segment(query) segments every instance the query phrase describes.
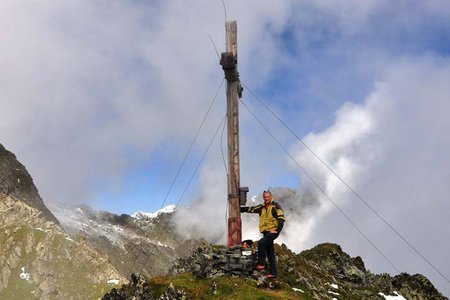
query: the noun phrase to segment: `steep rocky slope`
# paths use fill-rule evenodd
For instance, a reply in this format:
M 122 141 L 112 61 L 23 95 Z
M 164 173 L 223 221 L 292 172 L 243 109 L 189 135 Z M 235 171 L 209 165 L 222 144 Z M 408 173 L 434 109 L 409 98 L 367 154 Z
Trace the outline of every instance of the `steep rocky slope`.
M 81 238 L 69 235 L 60 226 L 58 221 L 44 204 L 32 179 L 24 167 L 13 154 L 0 145 L 0 295 L 0 299 L 95 299 L 109 290 L 115 285 L 126 281 L 109 262 L 108 257 L 98 252 L 91 247 Z
M 23 165 L 17 160 L 15 155 L 4 148 L 2 144 L 0 144 L 0 195 L 9 196 L 14 200 L 21 201 L 41 211 L 44 218 L 57 224 L 59 223 L 52 213 L 48 210 L 40 196 L 31 176 Z
M 114 267 L 108 262 L 108 258 L 94 250 L 82 239 L 72 237 L 67 234 L 56 224 L 44 218 L 42 212 L 20 201 L 14 200 L 9 197 L 0 196 L 0 246 L 0 299 L 94 299 L 115 285 L 125 280 Z

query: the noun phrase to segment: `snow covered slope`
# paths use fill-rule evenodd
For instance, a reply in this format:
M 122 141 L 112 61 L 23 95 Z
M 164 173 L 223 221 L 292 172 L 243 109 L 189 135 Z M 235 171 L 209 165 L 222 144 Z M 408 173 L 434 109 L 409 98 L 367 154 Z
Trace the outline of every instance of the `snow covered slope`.
M 108 255 L 111 261 L 125 277 L 132 272 L 138 272 L 148 275 L 165 274 L 174 260 L 181 254 L 182 250 L 177 248 L 184 239 L 176 234 L 171 221 L 171 217 L 175 210 L 175 205 L 170 205 L 155 212 L 148 213 L 144 212 L 137 212 L 131 216 L 126 214 L 118 215 L 103 211 L 97 211 L 85 205 L 69 205 L 61 203 L 54 203 L 48 206 L 59 220 L 66 231 L 80 235 L 99 251 Z

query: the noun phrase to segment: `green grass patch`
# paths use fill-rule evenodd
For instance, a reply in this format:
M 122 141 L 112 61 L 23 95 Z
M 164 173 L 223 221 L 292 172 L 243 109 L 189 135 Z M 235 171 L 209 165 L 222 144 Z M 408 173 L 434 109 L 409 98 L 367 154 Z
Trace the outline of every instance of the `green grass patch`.
M 284 286 L 281 289 L 273 290 L 257 287 L 256 280 L 250 279 L 236 278 L 225 276 L 212 279 L 201 279 L 189 274 L 183 274 L 178 276 L 166 277 L 154 277 L 149 280 L 149 284 L 152 291 L 154 291 L 156 297 L 159 297 L 167 288 L 171 283 L 178 289 L 183 288 L 190 298 L 195 299 L 278 299 L 305 299 L 301 293 L 293 291 L 290 287 Z M 217 285 L 217 290 L 216 295 L 212 292 L 214 281 Z

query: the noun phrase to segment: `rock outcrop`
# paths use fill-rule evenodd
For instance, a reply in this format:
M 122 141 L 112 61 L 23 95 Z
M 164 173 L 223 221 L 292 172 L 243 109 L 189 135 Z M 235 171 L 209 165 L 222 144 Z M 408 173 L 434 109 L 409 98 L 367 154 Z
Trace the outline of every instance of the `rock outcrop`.
M 293 286 L 297 286 L 308 292 L 314 297 L 320 299 L 332 299 L 334 294 L 339 294 L 344 299 L 380 299 L 380 293 L 387 295 L 394 295 L 398 293 L 407 299 L 422 300 L 443 300 L 448 299 L 438 292 L 428 279 L 422 275 L 411 275 L 404 273 L 393 277 L 388 274 L 374 274 L 366 269 L 362 257 L 351 257 L 341 249 L 340 245 L 325 243 L 295 255 L 284 245 L 277 247 L 279 258 L 280 278 Z M 332 287 L 339 286 L 338 290 Z

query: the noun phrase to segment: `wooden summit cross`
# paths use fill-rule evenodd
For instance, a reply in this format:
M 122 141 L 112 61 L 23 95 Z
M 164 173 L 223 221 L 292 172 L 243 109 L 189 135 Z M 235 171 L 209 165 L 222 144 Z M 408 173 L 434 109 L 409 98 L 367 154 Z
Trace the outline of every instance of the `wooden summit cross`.
M 242 240 L 242 229 L 240 209 L 240 205 L 245 205 L 248 187 L 240 187 L 240 173 L 239 150 L 239 100 L 242 96 L 242 87 L 239 79 L 239 75 L 237 65 L 237 25 L 236 21 L 226 22 L 226 52 L 222 53 L 220 62 L 224 71 L 227 82 L 227 133 L 228 155 L 228 240 L 227 244 L 229 249 L 233 249 L 241 246 Z

